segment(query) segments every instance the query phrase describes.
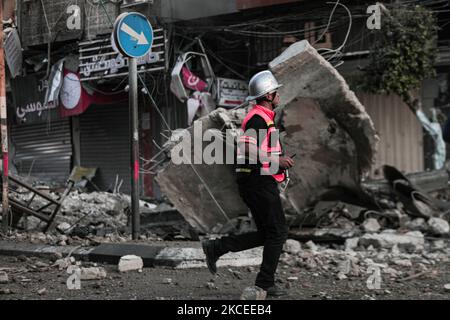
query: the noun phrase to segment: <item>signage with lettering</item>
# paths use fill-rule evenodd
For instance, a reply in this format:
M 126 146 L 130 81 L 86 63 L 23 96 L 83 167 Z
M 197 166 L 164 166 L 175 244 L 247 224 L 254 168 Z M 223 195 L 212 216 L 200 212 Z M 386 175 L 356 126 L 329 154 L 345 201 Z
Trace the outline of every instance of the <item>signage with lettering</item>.
M 58 106 L 52 103 L 45 103 L 45 96 L 48 85 L 48 80 L 39 80 L 36 75 L 30 75 L 25 77 L 16 77 L 15 79 L 11 79 L 11 84 L 14 101 L 12 106 L 15 110 L 10 110 L 14 115 L 13 120 L 15 124 L 25 124 L 38 123 L 55 120 L 59 119 L 59 114 L 57 110 Z
M 79 48 L 80 67 L 79 72 L 81 81 L 105 79 L 124 76 L 128 75 L 128 58 L 121 55 L 111 42 L 111 37 L 108 36 L 101 39 L 80 43 Z M 155 29 L 154 34 L 153 43 L 151 51 L 144 56 L 136 59 L 139 73 L 146 72 L 152 72 L 166 70 L 165 51 L 166 53 L 166 41 L 163 29 Z
M 224 78 L 217 78 L 217 101 L 219 106 L 228 107 L 235 107 L 243 103 L 248 95 L 248 86 L 246 82 L 241 80 L 232 79 Z

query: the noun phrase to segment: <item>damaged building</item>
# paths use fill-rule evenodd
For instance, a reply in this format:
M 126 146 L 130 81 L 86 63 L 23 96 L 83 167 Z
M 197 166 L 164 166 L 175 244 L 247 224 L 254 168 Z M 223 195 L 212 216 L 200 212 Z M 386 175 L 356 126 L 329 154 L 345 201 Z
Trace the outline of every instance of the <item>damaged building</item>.
M 165 230 L 158 233 L 165 238 L 169 229 L 181 239 L 198 239 L 198 235 L 224 233 L 252 228 L 246 207 L 239 197 L 231 165 L 188 164 L 179 166 L 170 162 L 170 152 L 183 132 L 191 132 L 196 122 L 220 137 L 224 129 L 238 130 L 249 106 L 241 107 L 248 95 L 248 79 L 259 70 L 270 69 L 283 86 L 281 90 L 282 106 L 277 113 L 277 121 L 282 130 L 282 140 L 288 154 L 297 154 L 298 163 L 290 172 L 290 181 L 283 195 L 284 206 L 293 228 L 290 236 L 303 240 L 338 239 L 342 242 L 358 234 L 349 231 L 357 230 L 367 218 L 380 218 L 382 227 L 396 229 L 415 219 L 445 218 L 445 194 L 437 201 L 432 193 L 447 188 L 447 168 L 432 171 L 432 142 L 424 133 L 421 124 L 399 97 L 392 95 L 374 95 L 354 89 L 353 77 L 367 61 L 371 33 L 366 27 L 366 5 L 352 0 L 346 4 L 355 15 L 349 16 L 343 7 L 337 7 L 334 18 L 329 21 L 331 6 L 309 1 L 276 0 L 270 1 L 237 0 L 233 1 L 214 1 L 213 5 L 200 0 L 178 1 L 71 1 L 29 0 L 25 1 L 9 1 L 4 20 L 8 22 L 5 49 L 8 71 L 8 112 L 10 173 L 24 182 L 60 200 L 70 181 L 74 168 L 91 168 L 93 173 L 81 183 L 74 182 L 62 203 L 56 203 L 56 226 L 67 233 L 104 235 L 117 230 L 126 235 L 130 226 L 129 195 L 131 189 L 127 61 L 111 44 L 112 24 L 121 13 L 132 11 L 143 13 L 152 23 L 154 36 L 151 53 L 138 61 L 139 79 L 139 156 L 141 212 L 142 228 L 149 224 Z M 436 78 L 424 81 L 420 92 L 426 114 L 431 117 L 433 108 L 445 113 L 448 106 L 448 40 L 443 29 L 440 36 Z M 30 221 L 33 227 L 46 227 L 36 217 Z M 423 195 L 419 200 L 407 198 L 413 193 Z M 20 201 L 32 201 L 34 196 L 24 195 Z M 315 227 L 327 224 L 329 228 L 321 232 Z M 401 174 L 393 179 L 387 172 Z M 393 181 L 404 181 L 403 187 Z M 398 213 L 399 202 L 404 206 Z

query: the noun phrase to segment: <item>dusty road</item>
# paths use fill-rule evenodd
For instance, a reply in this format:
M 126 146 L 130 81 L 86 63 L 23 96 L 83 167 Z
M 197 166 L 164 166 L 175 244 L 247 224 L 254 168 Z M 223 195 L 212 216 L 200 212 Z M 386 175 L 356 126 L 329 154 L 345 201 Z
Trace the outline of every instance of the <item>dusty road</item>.
M 107 271 L 107 278 L 100 280 L 81 281 L 81 290 L 68 290 L 66 282 L 69 275 L 63 270 L 47 266 L 53 262 L 36 258 L 0 256 L 0 271 L 5 271 L 8 275 L 8 282 L 0 285 L 0 300 L 15 299 L 100 299 L 104 300 L 115 299 L 176 299 L 238 299 L 243 288 L 253 283 L 256 275 L 254 268 L 219 268 L 220 276 L 212 277 L 206 269 L 175 270 L 166 268 L 144 268 L 142 273 L 134 272 L 122 274 L 117 271 L 115 266 L 103 265 Z M 445 292 L 444 285 L 450 281 L 450 262 L 443 262 L 434 266 L 430 272 L 413 279 L 405 281 L 382 279 L 381 290 L 371 290 L 367 288 L 366 277 L 350 278 L 338 281 L 334 275 L 305 270 L 293 270 L 287 265 L 281 265 L 278 272 L 280 285 L 289 287 L 290 294 L 286 299 L 430 299 L 450 299 L 450 292 Z M 93 265 L 85 262 L 83 266 Z M 287 279 L 290 277 L 298 277 L 298 279 Z

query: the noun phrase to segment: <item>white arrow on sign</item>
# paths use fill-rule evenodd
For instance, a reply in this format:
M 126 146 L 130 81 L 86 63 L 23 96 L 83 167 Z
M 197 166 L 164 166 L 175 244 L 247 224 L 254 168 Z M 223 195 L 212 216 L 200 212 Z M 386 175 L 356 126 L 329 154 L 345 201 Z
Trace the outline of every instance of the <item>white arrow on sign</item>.
M 139 34 L 133 29 L 128 25 L 125 23 L 124 22 L 121 26 L 121 30 L 129 35 L 133 38 L 137 40 L 137 44 L 140 45 L 148 45 L 149 43 L 143 32 L 142 32 Z

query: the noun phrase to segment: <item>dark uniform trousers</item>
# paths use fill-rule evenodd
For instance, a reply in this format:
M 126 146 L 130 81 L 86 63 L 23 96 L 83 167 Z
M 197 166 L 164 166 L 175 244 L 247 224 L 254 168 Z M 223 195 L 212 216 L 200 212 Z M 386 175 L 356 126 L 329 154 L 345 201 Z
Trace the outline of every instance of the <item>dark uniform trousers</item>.
M 274 277 L 282 250 L 284 244 L 287 238 L 288 228 L 286 222 L 276 181 L 270 175 L 259 175 L 259 170 L 254 170 L 258 173 L 252 173 L 247 177 L 238 179 L 239 192 L 243 200 L 249 208 L 257 226 L 257 231 L 245 234 L 237 235 L 230 235 L 217 240 L 217 248 L 220 255 L 230 252 L 236 252 L 254 248 L 260 246 L 264 246 L 262 263 L 256 279 L 255 285 L 263 289 L 266 289 L 274 285 Z

